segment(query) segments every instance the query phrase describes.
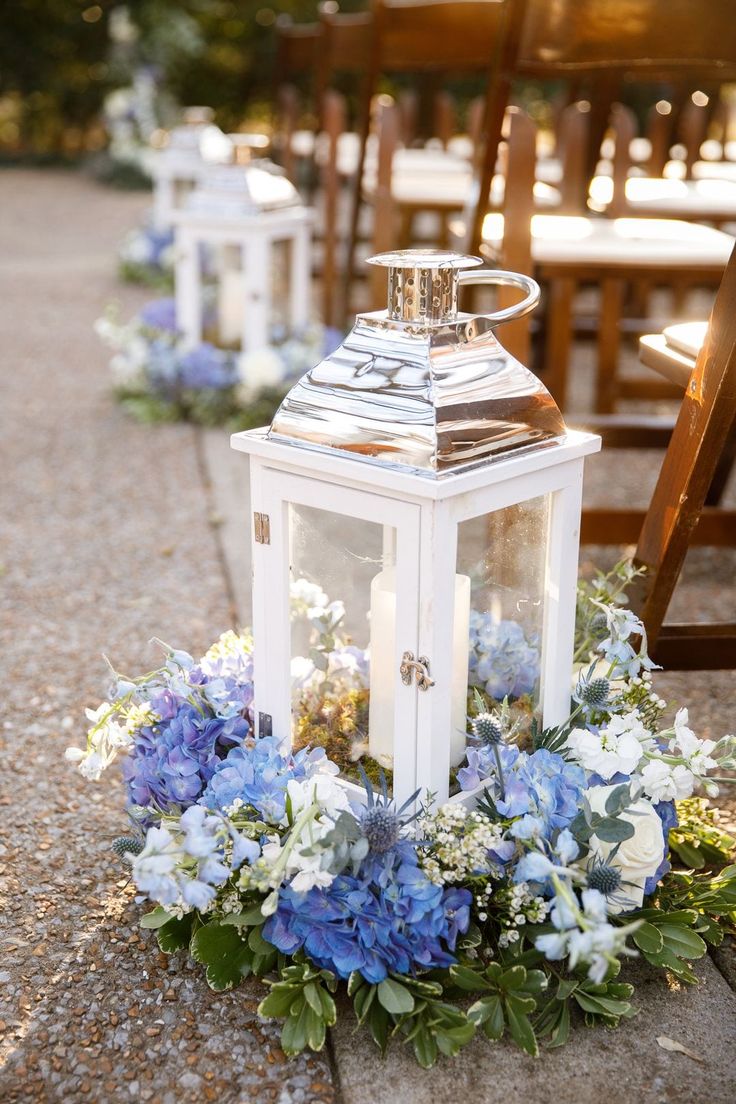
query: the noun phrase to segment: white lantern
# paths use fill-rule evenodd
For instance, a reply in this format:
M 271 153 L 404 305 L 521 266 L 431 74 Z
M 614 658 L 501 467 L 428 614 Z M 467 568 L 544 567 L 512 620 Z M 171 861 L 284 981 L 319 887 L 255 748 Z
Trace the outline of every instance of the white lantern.
M 341 347 L 302 378 L 288 394 L 269 429 L 233 435 L 232 446 L 250 455 L 253 526 L 253 623 L 255 654 L 255 700 L 260 732 L 291 738 L 294 746 L 322 743 L 339 763 L 345 783 L 361 795 L 359 765 L 373 778 L 382 767 L 400 803 L 420 788 L 439 800 L 462 799 L 455 773 L 465 754 L 468 702 L 475 687 L 489 708 L 500 708 L 504 698 L 522 723 L 557 724 L 569 712 L 583 460 L 601 446 L 598 436 L 566 430 L 561 414 L 541 382 L 503 349 L 493 333 L 498 324 L 533 309 L 540 293 L 533 280 L 511 273 L 469 271 L 481 261 L 451 253 L 406 251 L 371 258 L 389 269 L 389 311 L 361 315 Z M 527 297 L 517 305 L 484 317 L 457 313 L 459 282 L 497 283 L 522 287 Z
M 147 159 L 147 167 L 153 179 L 154 190 L 153 201 L 153 224 L 157 230 L 162 231 L 172 228 L 175 213 L 201 178 L 206 166 L 200 146 L 203 138 L 208 134 L 223 135 L 211 122 L 214 113 L 208 107 L 192 107 L 185 110 L 183 124 L 173 128 L 166 138 L 166 143 L 162 149 L 150 150 Z
M 250 160 L 254 136 L 228 136 L 230 163 L 209 164 L 200 182 L 175 215 L 175 285 L 177 324 L 183 335 L 183 347 L 193 347 L 211 334 L 219 346 L 239 348 L 242 354 L 270 345 L 272 326 L 279 321 L 286 332 L 297 333 L 307 326 L 310 316 L 311 242 L 312 212 L 303 206 L 294 187 L 278 168 L 266 160 Z M 288 260 L 283 267 L 283 275 L 289 286 L 282 302 L 274 302 L 274 279 L 279 246 L 288 250 Z M 210 258 L 211 270 L 204 271 L 204 258 Z M 206 324 L 208 307 L 213 316 L 211 324 Z M 214 296 L 209 299 L 214 279 Z

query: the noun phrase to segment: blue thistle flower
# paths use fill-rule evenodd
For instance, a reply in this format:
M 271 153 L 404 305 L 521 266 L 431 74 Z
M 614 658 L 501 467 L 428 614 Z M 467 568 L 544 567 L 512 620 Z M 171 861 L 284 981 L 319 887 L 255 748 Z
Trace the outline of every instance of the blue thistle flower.
M 500 722 L 491 714 L 486 712 L 478 715 L 472 721 L 473 734 L 480 743 L 486 746 L 496 746 L 502 743 L 503 739 L 503 731 Z

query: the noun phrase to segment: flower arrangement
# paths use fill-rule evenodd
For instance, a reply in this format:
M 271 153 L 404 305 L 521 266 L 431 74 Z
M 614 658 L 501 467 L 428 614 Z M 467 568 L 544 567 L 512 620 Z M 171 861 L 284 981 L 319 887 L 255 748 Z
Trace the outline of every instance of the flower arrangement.
M 159 229 L 150 222 L 145 222 L 142 226 L 129 232 L 121 244 L 118 255 L 118 266 L 120 277 L 127 283 L 143 284 L 168 290 L 173 289 L 174 275 L 174 235 L 171 228 Z
M 200 661 L 166 646 L 164 666 L 137 679 L 113 673 L 110 699 L 89 714 L 87 746 L 66 753 L 93 780 L 121 753 L 131 829 L 112 843 L 142 896 L 155 906 L 141 921 L 166 953 L 187 949 L 215 990 L 229 989 L 253 974 L 268 987 L 259 1012 L 283 1020 L 282 1045 L 287 1054 L 321 1046 L 338 1013 L 334 993 L 342 986 L 358 1020 L 383 1051 L 394 1036 L 407 1042 L 422 1066 L 459 1052 L 477 1032 L 493 1042 L 507 1035 L 530 1055 L 565 1042 L 577 1021 L 612 1026 L 634 1014 L 633 986 L 619 975 L 623 961 L 637 954 L 685 984 L 696 980 L 691 964 L 736 925 L 736 865 L 728 865 L 734 846 L 695 787 L 717 793 L 711 771 L 736 767 L 735 737 L 703 741 L 693 733 L 685 708 L 665 724 L 665 704 L 653 690 L 642 624 L 622 605 L 629 569 L 619 568 L 611 586 L 604 578 L 581 588 L 581 647 L 588 651 L 573 680 L 569 720 L 552 730 L 541 730 L 530 717 L 525 732 L 504 706 L 488 712 L 482 692 L 473 694 L 466 761 L 457 774 L 464 798 L 435 808 L 429 796 L 417 794 L 397 809 L 383 779 L 374 784 L 364 774 L 365 800 L 358 804 L 338 779 L 338 768 L 321 747 L 289 747 L 281 734 L 255 739 L 253 729 L 252 642 L 249 636 L 226 632 Z M 313 650 L 314 670 L 330 671 L 330 653 L 340 648 L 340 605 L 301 580 L 291 598 L 294 615 L 313 619 L 328 653 Z
M 126 410 L 141 421 L 149 423 L 185 420 L 208 426 L 225 424 L 234 431 L 257 427 L 269 422 L 291 384 L 337 344 L 335 332 L 316 325 L 298 335 L 289 335 L 279 330 L 274 331 L 271 346 L 242 355 L 206 340 L 187 350 L 182 349 L 173 297 L 150 300 L 133 319 L 123 325 L 112 308 L 95 324 L 96 332 L 114 353 L 110 364 L 116 395 Z

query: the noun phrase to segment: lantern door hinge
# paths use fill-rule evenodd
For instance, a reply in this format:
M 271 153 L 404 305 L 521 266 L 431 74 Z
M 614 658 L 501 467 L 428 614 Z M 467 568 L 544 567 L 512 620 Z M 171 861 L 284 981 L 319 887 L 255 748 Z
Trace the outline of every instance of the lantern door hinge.
M 254 512 L 254 523 L 255 539 L 256 543 L 267 545 L 270 544 L 270 519 L 269 515 L 264 513 Z
M 273 735 L 273 722 L 272 715 L 263 712 L 259 712 L 258 719 L 258 733 L 259 737 L 269 737 Z
M 412 673 L 414 673 L 416 685 L 420 690 L 425 691 L 434 686 L 434 681 L 429 674 L 429 660 L 425 655 L 415 659 L 413 652 L 406 650 L 403 654 L 400 669 L 401 678 L 404 685 L 410 686 L 412 682 Z

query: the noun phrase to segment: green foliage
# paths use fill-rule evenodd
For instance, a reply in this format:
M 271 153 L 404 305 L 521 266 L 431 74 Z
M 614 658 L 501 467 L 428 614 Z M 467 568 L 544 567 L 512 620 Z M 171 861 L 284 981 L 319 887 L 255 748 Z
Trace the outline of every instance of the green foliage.
M 238 984 L 242 979 L 254 972 L 254 962 L 256 953 L 250 944 L 250 939 L 243 938 L 235 926 L 226 926 L 212 920 L 200 928 L 195 934 L 191 943 L 192 958 L 206 967 L 206 979 L 211 988 L 218 991 L 227 990 Z
M 454 984 L 461 990 L 484 994 L 468 1009 L 468 1019 L 482 1030 L 491 1041 L 499 1040 L 507 1031 L 516 1044 L 529 1055 L 534 1057 L 538 1056 L 538 1043 L 530 1017 L 537 1009 L 537 999 L 548 983 L 544 971 L 531 969 L 519 964 L 505 968 L 494 961 L 481 972 L 466 966 L 455 966 L 450 968 L 450 975 Z
M 629 1002 L 634 990 L 632 985 L 611 978 L 601 983 L 595 983 L 584 977 L 561 978 L 535 1021 L 535 1029 L 538 1037 L 543 1038 L 548 1049 L 559 1047 L 567 1042 L 571 1027 L 571 1010 L 574 1006 L 583 1016 L 587 1027 L 602 1024 L 609 1027 L 616 1027 L 621 1020 L 635 1015 L 636 1011 Z
M 281 972 L 279 980 L 271 983 L 271 991 L 259 1006 L 258 1012 L 262 1017 L 284 1019 L 281 1036 L 281 1042 L 284 1052 L 292 1057 L 308 1047 L 318 1052 L 324 1045 L 327 1027 L 335 1023 L 337 1014 L 335 1002 L 332 996 L 337 987 L 337 979 L 330 971 L 318 969 L 305 961 L 285 968 Z
M 189 947 L 193 932 L 198 925 L 197 913 L 189 913 L 180 918 L 174 917 L 157 929 L 157 936 L 159 947 L 164 953 L 171 954 Z
M 224 426 L 234 432 L 261 427 L 270 423 L 286 392 L 279 388 L 266 388 L 250 401 L 246 410 L 238 401 L 235 388 L 225 388 L 218 390 L 183 390 L 170 399 L 145 391 L 118 389 L 117 397 L 126 412 L 143 424 L 162 424 L 184 421 L 208 427 Z
M 715 874 L 710 873 L 672 872 L 664 880 L 657 894 L 656 903 L 665 915 L 671 916 L 683 911 L 689 916 L 694 914 L 697 918 L 692 926 L 706 942 L 718 946 L 726 933 L 736 934 L 736 865 L 732 865 Z
M 384 1054 L 391 1036 L 400 1035 L 412 1048 L 418 1064 L 424 1068 L 433 1066 L 439 1055 L 454 1056 L 474 1037 L 475 1027 L 461 1008 L 442 999 L 444 985 L 432 975 L 422 978 L 393 975 L 377 985 L 369 984 L 359 973 L 352 973 L 348 983 L 348 993 L 353 999 L 354 1010 L 359 1024 L 367 1026 L 376 1044 Z
M 625 922 L 644 921 L 633 934 L 633 940 L 643 956 L 650 964 L 673 973 L 680 980 L 691 984 L 696 982 L 697 978 L 692 969 L 691 963 L 705 954 L 707 949 L 706 944 L 698 933 L 700 919 L 696 909 L 682 909 L 667 911 L 660 908 L 645 908 L 626 915 Z
M 733 858 L 736 847 L 736 840 L 717 826 L 717 812 L 711 808 L 709 802 L 702 798 L 692 798 L 677 803 L 678 826 L 670 830 L 669 839 L 670 849 L 683 865 L 692 870 L 700 870 L 706 868 L 716 868 L 726 864 Z

